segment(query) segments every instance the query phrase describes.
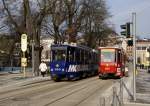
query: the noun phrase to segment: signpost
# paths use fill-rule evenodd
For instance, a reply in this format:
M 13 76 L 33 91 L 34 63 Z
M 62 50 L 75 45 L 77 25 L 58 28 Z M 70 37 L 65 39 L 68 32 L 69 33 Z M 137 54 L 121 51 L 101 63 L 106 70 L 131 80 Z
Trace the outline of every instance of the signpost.
M 26 77 L 25 68 L 27 65 L 27 58 L 25 57 L 25 53 L 27 49 L 27 35 L 26 34 L 22 34 L 21 37 L 21 49 L 23 53 L 23 57 L 21 59 L 21 65 L 23 68 L 23 73 L 24 77 Z

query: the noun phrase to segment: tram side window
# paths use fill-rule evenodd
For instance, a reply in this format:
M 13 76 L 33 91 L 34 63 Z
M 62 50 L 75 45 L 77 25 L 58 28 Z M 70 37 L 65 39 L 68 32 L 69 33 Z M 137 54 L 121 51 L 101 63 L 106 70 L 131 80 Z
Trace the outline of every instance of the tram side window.
M 98 61 L 97 54 L 95 53 L 94 52 L 95 56 L 95 65 Z
M 84 60 L 86 64 L 90 63 L 88 61 L 88 52 L 86 50 L 85 53 L 84 58 L 85 56 Z
M 94 59 L 95 57 L 94 62 L 94 64 L 97 63 L 97 56 L 95 52 L 94 54 Z
M 78 64 L 80 61 L 80 50 L 77 49 L 75 53 L 76 61 Z
M 73 48 L 72 47 L 69 51 L 69 56 L 68 54 L 69 58 L 69 62 L 75 62 L 76 61 L 75 56 L 75 49 Z
M 89 57 L 89 59 L 88 60 L 90 65 L 92 62 L 92 53 L 90 51 L 88 55 Z
M 65 61 L 66 59 L 66 50 L 53 50 L 52 53 L 52 59 L 55 61 Z
M 94 53 L 91 53 L 92 58 L 91 56 L 92 64 L 94 64 L 94 60 L 95 62 L 94 58 L 95 60 Z
M 81 50 L 81 63 L 84 63 L 84 52 L 85 51 Z

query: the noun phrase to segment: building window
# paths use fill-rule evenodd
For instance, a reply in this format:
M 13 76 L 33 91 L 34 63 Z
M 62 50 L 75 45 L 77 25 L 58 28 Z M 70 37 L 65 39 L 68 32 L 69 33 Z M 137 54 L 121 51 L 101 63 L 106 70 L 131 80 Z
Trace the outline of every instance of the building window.
M 141 58 L 139 56 L 137 59 L 137 63 L 140 64 L 141 64 Z
M 137 50 L 141 50 L 141 47 L 137 47 Z
M 142 47 L 142 50 L 146 50 L 146 47 Z

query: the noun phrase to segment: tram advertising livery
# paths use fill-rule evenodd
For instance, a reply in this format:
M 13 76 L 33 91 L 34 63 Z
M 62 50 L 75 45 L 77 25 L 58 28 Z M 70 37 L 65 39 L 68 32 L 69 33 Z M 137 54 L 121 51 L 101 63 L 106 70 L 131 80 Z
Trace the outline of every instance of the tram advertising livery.
M 97 56 L 98 56 L 96 51 L 87 47 L 83 46 L 79 46 L 75 44 L 71 45 L 65 44 L 58 45 L 60 44 L 56 44 L 51 46 L 51 57 L 50 68 L 50 72 L 51 76 L 54 81 L 59 81 L 63 79 L 68 80 L 76 80 L 87 77 L 98 74 Z
M 113 77 L 117 77 L 120 78 L 124 76 L 125 74 L 125 57 L 126 59 L 125 53 L 122 48 L 112 47 L 99 47 L 99 56 L 100 54 L 99 61 L 99 78 Z

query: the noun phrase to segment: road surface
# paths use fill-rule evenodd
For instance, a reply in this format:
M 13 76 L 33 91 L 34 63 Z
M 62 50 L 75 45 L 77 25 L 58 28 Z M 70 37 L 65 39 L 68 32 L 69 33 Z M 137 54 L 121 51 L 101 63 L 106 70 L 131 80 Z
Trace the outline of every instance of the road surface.
M 102 80 L 98 78 L 98 76 L 94 77 L 93 77 L 77 81 L 69 81 L 55 82 L 50 80 L 37 82 L 22 85 L 18 87 L 19 86 L 17 86 L 12 89 L 1 89 L 0 92 L 0 106 L 100 106 L 100 102 L 101 94 L 103 94 L 107 89 L 108 88 L 113 85 L 114 81 L 114 79 L 106 80 Z

